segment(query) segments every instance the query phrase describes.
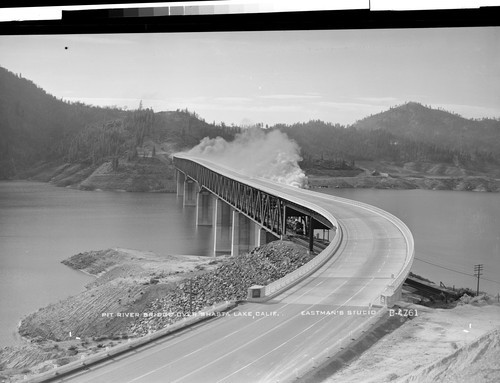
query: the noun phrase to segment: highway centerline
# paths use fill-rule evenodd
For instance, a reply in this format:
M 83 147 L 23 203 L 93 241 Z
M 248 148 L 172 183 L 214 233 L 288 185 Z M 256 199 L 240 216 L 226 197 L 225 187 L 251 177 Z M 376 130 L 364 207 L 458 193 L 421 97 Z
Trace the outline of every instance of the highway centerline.
M 215 344 L 223 341 L 227 338 L 237 333 L 242 331 L 248 327 L 261 320 L 265 319 L 265 317 L 260 317 L 252 323 L 245 325 L 217 340 L 202 347 L 190 353 L 171 361 L 169 364 L 163 366 L 158 369 L 164 368 L 183 359 Z M 193 333 L 166 345 L 164 347 L 156 348 L 153 353 L 146 354 L 134 361 L 135 362 L 149 358 L 151 354 L 155 354 L 162 351 L 175 346 L 180 343 L 198 336 L 197 332 Z M 326 281 L 321 280 L 300 295 L 296 297 L 290 302 L 284 303 L 277 311 L 284 311 L 283 309 L 301 299 L 304 295 L 308 294 Z M 97 371 L 106 366 L 108 370 L 99 375 L 95 375 L 88 381 L 92 381 L 97 378 L 105 375 L 113 371 L 115 371 L 121 368 L 120 365 L 110 369 L 109 365 L 102 364 L 93 369 L 88 369 L 91 371 Z M 217 322 L 210 323 L 210 325 L 216 326 L 220 324 L 220 317 Z M 142 377 L 137 377 L 129 381 L 130 382 L 135 381 Z M 169 339 L 164 339 L 163 342 L 169 342 Z M 129 357 L 130 355 L 125 356 Z
M 263 358 L 280 348 L 287 344 L 291 341 L 304 333 L 313 327 L 320 322 L 327 318 L 327 316 L 323 316 L 322 318 L 315 322 L 305 329 L 295 335 L 294 336 L 273 349 L 262 355 L 258 358 L 253 360 L 253 361 L 242 367 L 238 370 L 233 372 L 217 382 L 222 382 L 232 376 L 254 364 Z M 373 281 L 373 277 L 371 280 L 360 289 L 345 302 L 341 306 L 337 307 L 334 311 L 338 310 L 342 308 L 351 300 L 363 290 Z M 311 306 L 315 306 L 316 304 Z
M 227 356 L 227 355 L 236 351 L 259 339 L 294 319 L 294 317 L 290 317 L 281 323 L 277 326 L 261 334 L 255 338 L 251 341 L 244 344 L 235 349 L 231 350 L 231 352 L 227 353 L 220 357 L 212 361 L 212 362 L 192 371 L 191 373 L 183 376 L 182 379 L 210 365 Z M 175 362 L 171 362 L 134 379 L 128 382 L 133 382 L 143 378 L 169 366 Z M 265 318 L 263 317 L 257 320 L 242 328 L 241 330 L 248 327 L 256 324 L 260 320 Z M 345 285 L 348 281 L 347 279 L 330 294 L 332 294 Z M 291 302 L 284 305 L 281 309 L 291 304 Z M 322 283 L 323 281 L 314 287 L 308 291 L 312 290 Z M 318 303 L 311 305 L 310 304 L 309 308 L 313 307 Z M 217 342 L 217 341 L 209 345 L 211 346 Z M 201 350 L 197 350 L 192 353 L 194 353 Z M 176 382 L 180 380 L 175 380 L 172 382 Z M 300 296 L 302 297 L 306 292 Z M 301 298 L 298 296 L 297 300 Z M 321 300 L 329 298 L 327 297 Z

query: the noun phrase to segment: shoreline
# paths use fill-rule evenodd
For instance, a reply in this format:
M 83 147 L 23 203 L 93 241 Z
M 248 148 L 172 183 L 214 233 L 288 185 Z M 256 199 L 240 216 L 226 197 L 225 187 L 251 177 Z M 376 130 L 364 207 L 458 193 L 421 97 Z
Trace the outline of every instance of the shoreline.
M 81 164 L 59 163 L 45 163 L 39 164 L 30 170 L 18 175 L 16 179 L 47 182 L 57 186 L 90 191 L 141 192 L 166 193 L 176 193 L 176 184 L 173 166 L 168 158 L 158 157 L 132 161 L 120 160 L 118 170 L 113 170 L 110 162 L 105 162 L 98 166 Z M 342 171 L 309 169 L 305 171 L 310 188 L 350 188 L 408 190 L 413 189 L 488 192 L 500 192 L 500 180 L 497 173 L 491 173 L 467 172 L 463 170 L 452 168 L 452 170 L 445 168 L 436 173 L 412 170 L 415 165 L 408 167 L 379 162 L 369 163 L 363 165 L 356 174 L 345 176 Z M 371 172 L 367 169 L 376 167 L 379 171 Z
M 483 192 L 500 192 L 500 180 L 488 177 L 475 176 L 457 177 L 420 177 L 408 175 L 394 177 L 390 175 L 384 176 L 369 176 L 365 175 L 350 177 L 333 177 L 309 175 L 308 178 L 310 188 L 315 189 L 329 188 L 330 189 L 368 189 L 391 190 L 419 190 L 442 191 Z
M 41 308 L 22 319 L 18 326 L 18 333 L 22 340 L 18 346 L 8 346 L 0 349 L 0 382 L 15 380 L 23 370 L 25 375 L 42 373 L 56 366 L 64 365 L 76 359 L 87 356 L 158 330 L 181 319 L 185 316 L 221 301 L 245 299 L 249 285 L 275 280 L 289 273 L 311 258 L 306 249 L 287 241 L 278 241 L 256 249 L 252 253 L 230 258 L 223 257 L 181 256 L 157 257 L 154 253 L 120 248 L 79 253 L 63 261 L 67 266 L 95 277 L 81 293 Z M 151 312 L 183 314 L 174 316 L 145 317 L 141 314 Z M 279 255 L 289 257 L 290 262 L 284 266 Z M 185 299 L 191 295 L 193 300 Z
M 84 267 L 70 267 L 94 278 L 77 294 L 40 308 L 19 320 L 16 327 L 16 341 L 14 345 L 5 346 L 0 348 L 0 382 L 6 382 L 22 380 L 24 375 L 38 374 L 58 366 L 66 364 L 77 358 L 96 353 L 107 347 L 112 347 L 128 339 L 114 335 L 106 336 L 105 326 L 101 328 L 101 333 L 96 336 L 80 336 L 76 333 L 68 334 L 61 331 L 50 334 L 34 334 L 27 331 L 26 321 L 35 326 L 37 322 L 42 329 L 52 327 L 64 327 L 65 323 L 60 320 L 65 319 L 69 321 L 68 326 L 78 325 L 82 328 L 88 327 L 85 322 L 91 323 L 95 321 L 99 315 L 94 309 L 93 315 L 82 318 L 66 308 L 81 308 L 79 312 L 90 311 L 88 298 L 92 296 L 92 289 L 97 287 L 96 297 L 104 299 L 108 293 L 113 293 L 117 299 L 123 299 L 123 292 L 113 286 L 113 280 L 119 280 L 127 277 L 128 273 L 135 273 L 136 278 L 142 278 L 142 284 L 151 278 L 149 273 L 156 273 L 163 267 L 170 270 L 172 275 L 164 277 L 174 280 L 185 274 L 193 271 L 197 266 L 206 264 L 213 261 L 207 257 L 185 256 L 173 256 L 165 258 L 156 257 L 153 253 L 118 248 L 94 252 L 80 253 L 77 257 L 87 254 L 96 255 L 102 255 L 108 262 L 101 271 L 96 272 Z M 135 267 L 134 263 L 146 263 L 145 268 Z M 117 287 L 126 285 L 121 280 Z M 72 257 L 62 261 L 67 264 Z M 33 318 L 41 317 L 41 323 Z M 112 271 L 116 266 L 117 272 Z M 99 285 L 105 286 L 99 289 Z M 43 323 L 44 319 L 48 321 Z

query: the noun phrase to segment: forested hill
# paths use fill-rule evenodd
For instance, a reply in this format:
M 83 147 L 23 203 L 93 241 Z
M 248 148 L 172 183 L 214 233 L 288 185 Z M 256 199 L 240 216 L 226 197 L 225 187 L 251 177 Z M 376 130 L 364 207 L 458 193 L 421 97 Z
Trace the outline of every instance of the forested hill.
M 350 126 L 328 123 L 318 120 L 289 125 L 279 124 L 272 128 L 282 130 L 299 143 L 302 149 L 305 167 L 324 161 L 332 161 L 343 164 L 355 161 L 389 161 L 401 166 L 406 162 L 437 163 L 449 164 L 467 169 L 478 170 L 487 166 L 500 164 L 500 120 L 468 120 L 452 113 L 431 109 L 415 103 L 409 103 L 373 116 L 368 117 Z
M 125 118 L 127 112 L 117 109 L 91 107 L 80 103 L 67 103 L 50 95 L 31 81 L 14 74 L 0 66 L 0 178 L 4 178 L 27 166 L 41 159 L 47 160 L 64 157 L 71 138 L 86 126 L 106 121 Z
M 209 124 L 198 117 L 196 113 L 185 110 L 155 113 L 150 109 L 143 109 L 141 104 L 137 110 L 130 111 L 114 108 L 95 107 L 79 103 L 68 103 L 49 94 L 29 80 L 0 67 L 0 179 L 12 177 L 42 161 L 78 163 L 95 167 L 107 161 L 120 158 L 131 160 L 137 157 L 138 153 L 145 144 L 149 144 L 149 152 L 157 144 L 167 142 L 178 149 L 193 147 L 205 136 L 213 137 L 220 136 L 231 140 L 239 129 L 221 124 Z
M 357 129 L 370 131 L 382 129 L 396 136 L 458 151 L 487 153 L 496 156 L 500 156 L 500 119 L 485 119 L 477 120 L 467 119 L 457 114 L 439 109 L 434 109 L 414 102 L 410 102 L 397 107 L 393 107 L 386 111 L 363 119 L 353 124 Z

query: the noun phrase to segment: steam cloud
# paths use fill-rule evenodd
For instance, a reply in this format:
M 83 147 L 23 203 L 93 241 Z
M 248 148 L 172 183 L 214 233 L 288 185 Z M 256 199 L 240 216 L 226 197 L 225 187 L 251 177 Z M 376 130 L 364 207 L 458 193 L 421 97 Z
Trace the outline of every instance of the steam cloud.
M 266 132 L 260 129 L 249 129 L 237 135 L 234 141 L 228 142 L 220 137 L 213 139 L 206 137 L 195 147 L 187 153 L 191 155 L 207 159 L 251 177 L 262 177 L 276 182 L 298 187 L 307 187 L 307 177 L 297 163 L 302 160 L 299 146 L 285 134 L 277 130 Z

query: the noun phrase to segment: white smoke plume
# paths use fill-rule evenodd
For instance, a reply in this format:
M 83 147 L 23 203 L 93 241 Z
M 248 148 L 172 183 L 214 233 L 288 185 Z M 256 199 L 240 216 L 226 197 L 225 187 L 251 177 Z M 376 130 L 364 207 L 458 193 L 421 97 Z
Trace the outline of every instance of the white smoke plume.
M 188 154 L 204 158 L 251 177 L 262 177 L 277 182 L 297 187 L 307 187 L 307 177 L 297 163 L 302 160 L 300 153 L 300 149 L 296 142 L 288 138 L 288 136 L 278 130 L 268 132 L 255 128 L 245 130 L 243 133 L 237 135 L 234 141 L 228 142 L 220 137 L 213 139 L 206 137 L 195 147 L 188 152 Z

